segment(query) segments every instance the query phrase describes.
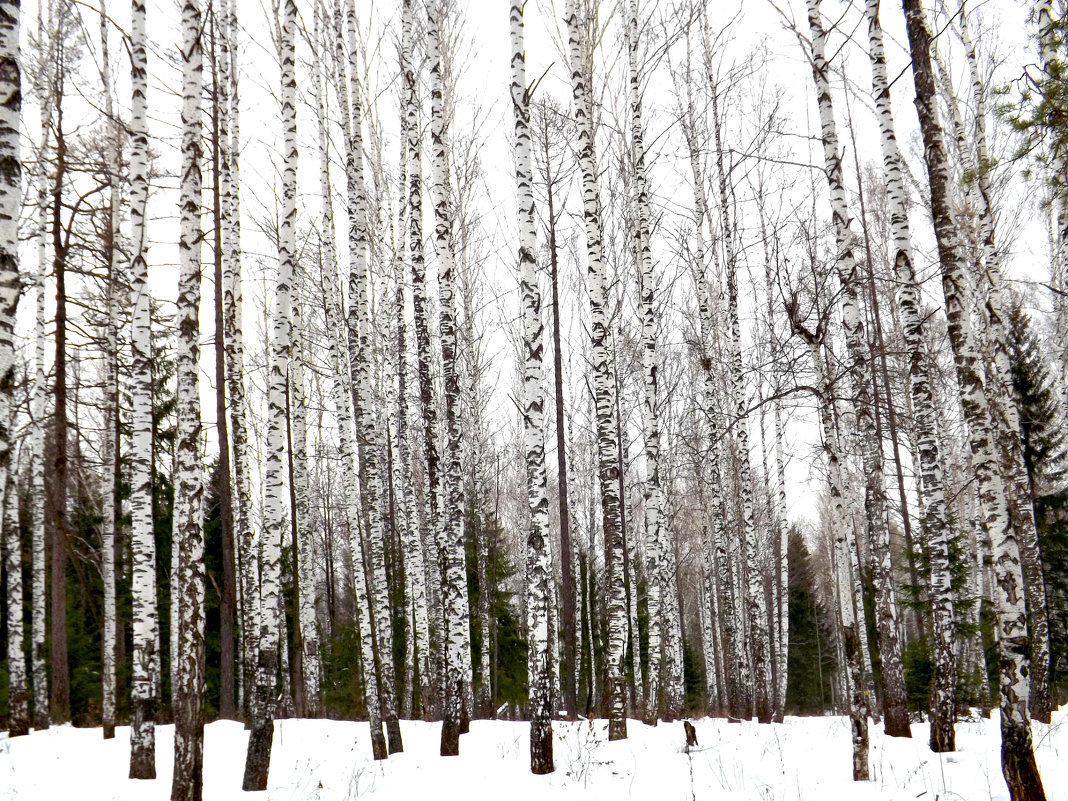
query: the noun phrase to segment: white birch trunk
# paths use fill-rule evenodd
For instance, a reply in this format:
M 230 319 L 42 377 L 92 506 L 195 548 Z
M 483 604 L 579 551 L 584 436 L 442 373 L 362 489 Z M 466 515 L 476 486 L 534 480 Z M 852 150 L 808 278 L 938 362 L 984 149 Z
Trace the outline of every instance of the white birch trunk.
M 527 491 L 526 551 L 528 655 L 528 681 L 530 704 L 530 753 L 532 774 L 553 773 L 553 743 L 551 723 L 553 711 L 552 677 L 554 673 L 550 639 L 552 606 L 554 602 L 554 574 L 550 556 L 548 499 L 546 494 L 545 435 L 545 383 L 543 369 L 544 329 L 536 261 L 537 243 L 531 157 L 530 104 L 525 66 L 523 4 L 518 0 L 513 0 L 509 13 L 511 46 L 511 94 L 515 131 L 515 150 L 519 239 L 520 302 L 522 311 L 524 348 L 522 408 Z
M 714 75 L 708 74 L 712 96 L 720 213 L 726 265 L 731 382 L 732 399 L 735 409 L 735 434 L 738 444 L 738 483 L 742 516 L 742 535 L 745 545 L 747 568 L 743 596 L 750 633 L 749 641 L 752 647 L 753 683 L 752 689 L 756 714 L 761 723 L 770 723 L 772 714 L 772 694 L 770 670 L 770 638 L 764 606 L 764 590 L 756 553 L 756 537 L 746 398 L 741 350 L 741 336 L 738 307 L 737 259 L 735 250 L 726 172 L 724 166 L 718 100 L 718 89 Z
M 856 618 L 853 605 L 853 584 L 850 574 L 851 551 L 849 531 L 851 525 L 846 510 L 838 441 L 834 423 L 833 406 L 834 388 L 818 338 L 803 329 L 796 319 L 793 325 L 809 346 L 820 394 L 819 401 L 824 453 L 827 461 L 834 547 L 835 576 L 838 589 L 838 611 L 840 623 L 840 642 L 844 657 L 841 661 L 846 685 L 844 690 L 851 723 L 853 754 L 853 781 L 867 781 L 869 777 L 869 754 L 867 704 L 865 700 L 865 687 L 859 659 L 860 642 L 857 630 L 864 624 Z
M 428 57 L 430 64 L 432 110 L 431 126 L 432 172 L 431 196 L 435 219 L 434 245 L 438 266 L 439 303 L 439 334 L 441 343 L 447 441 L 442 479 L 441 517 L 437 531 L 442 562 L 443 606 L 446 630 L 446 677 L 441 748 L 442 755 L 457 755 L 459 748 L 458 734 L 466 732 L 470 713 L 470 634 L 464 546 L 464 514 L 462 493 L 460 395 L 455 316 L 455 288 L 449 165 L 447 157 L 448 120 L 446 116 L 444 92 L 451 91 L 451 79 L 446 73 L 449 67 L 441 46 L 442 25 L 446 22 L 446 5 L 436 0 L 428 6 Z
M 301 651 L 295 657 L 299 660 L 303 707 L 300 711 L 304 717 L 317 717 L 319 713 L 320 666 L 318 633 L 315 615 L 314 520 L 310 507 L 307 453 L 307 414 L 304 387 L 304 325 L 301 310 L 302 302 L 293 304 L 292 346 L 293 350 L 290 374 L 290 411 L 291 421 L 293 493 L 296 501 L 294 512 L 297 524 L 295 551 L 298 585 L 298 615 L 299 637 L 294 639 Z
M 296 179 L 297 157 L 295 53 L 296 11 L 295 0 L 284 0 L 281 6 L 282 18 L 278 21 L 281 111 L 283 132 L 283 158 L 281 212 L 278 237 L 278 272 L 272 317 L 269 360 L 267 454 L 264 476 L 264 523 L 261 541 L 260 612 L 258 623 L 258 647 L 255 712 L 247 751 L 243 787 L 245 791 L 266 790 L 271 753 L 276 695 L 276 674 L 279 664 L 280 545 L 290 519 L 286 507 L 283 479 L 286 457 L 286 395 L 290 350 L 291 300 L 296 244 Z
M 203 794 L 204 697 L 205 677 L 205 581 L 203 517 L 204 485 L 200 447 L 201 417 L 199 386 L 200 355 L 198 314 L 201 297 L 201 109 L 203 50 L 200 0 L 184 0 L 182 10 L 182 44 L 180 50 L 183 66 L 179 257 L 180 261 L 176 315 L 178 334 L 175 349 L 176 400 L 175 486 L 172 547 L 177 554 L 177 571 L 172 574 L 172 603 L 177 606 L 177 649 L 172 639 L 172 669 L 175 680 L 172 690 L 175 723 L 174 762 L 171 801 L 200 801 Z
M 43 70 L 36 87 L 41 103 L 40 111 L 41 123 L 37 169 L 34 175 L 37 193 L 37 268 L 35 284 L 36 308 L 35 341 L 35 369 L 31 410 L 32 425 L 31 436 L 31 508 L 32 520 L 31 641 L 35 731 L 49 728 L 49 704 L 46 644 L 46 612 L 47 608 L 45 562 L 45 472 L 44 459 L 46 403 L 45 331 L 46 319 L 45 305 L 46 277 L 48 269 L 49 181 L 46 155 L 49 145 L 52 109 L 51 95 L 46 87 L 47 73 Z M 44 41 L 46 8 L 39 8 L 39 41 Z
M 785 712 L 789 659 L 789 534 L 787 520 L 786 485 L 783 441 L 784 443 L 781 402 L 776 400 L 774 407 L 775 456 L 777 479 L 776 503 L 774 512 L 778 542 L 779 569 L 778 586 L 778 637 L 779 669 L 776 676 L 774 722 L 782 722 Z
M 116 485 L 117 437 L 119 406 L 117 335 L 120 257 L 119 234 L 121 199 L 119 185 L 120 144 L 118 124 L 114 112 L 111 84 L 106 3 L 101 2 L 100 23 L 102 65 L 101 73 L 105 96 L 105 115 L 108 121 L 107 152 L 107 177 L 109 194 L 108 229 L 105 242 L 109 250 L 109 272 L 107 286 L 107 315 L 105 329 L 105 410 L 102 437 L 102 487 L 101 572 L 104 589 L 101 674 L 102 688 L 101 706 L 103 735 L 106 740 L 114 737 L 116 693 L 115 656 L 116 634 L 115 564 L 116 522 L 122 511 L 116 509 Z
M 812 35 L 811 58 L 820 118 L 825 170 L 830 196 L 838 252 L 835 264 L 842 286 L 840 303 L 856 417 L 867 480 L 867 516 L 870 527 L 876 598 L 876 608 L 883 676 L 885 730 L 889 736 L 911 737 L 908 718 L 891 560 L 881 448 L 872 413 L 869 360 L 864 322 L 859 305 L 856 281 L 856 263 L 853 251 L 855 239 L 846 199 L 829 76 L 830 68 L 825 56 L 826 34 L 822 23 L 818 0 L 807 0 L 808 20 Z
M 237 32 L 236 1 L 224 0 L 221 38 L 219 116 L 220 160 L 220 187 L 222 218 L 223 262 L 223 328 L 225 347 L 226 389 L 229 407 L 232 479 L 236 502 L 232 505 L 235 540 L 239 557 L 241 660 L 240 681 L 243 711 L 248 722 L 255 716 L 255 668 L 257 660 L 259 607 L 258 558 L 251 518 L 251 494 L 244 380 L 244 349 L 242 327 L 242 279 L 239 160 L 240 150 L 238 105 Z
M 6 599 L 7 639 L 5 646 L 8 674 L 8 737 L 16 737 L 29 734 L 30 724 L 28 701 L 26 660 L 23 648 L 24 630 L 23 607 L 23 588 L 20 531 L 18 516 L 17 467 L 10 460 L 7 466 L 0 467 L 0 480 L 4 480 L 3 495 L 0 507 L 3 513 L 0 534 L 7 587 Z M 5 392 L 0 392 L 0 408 L 0 412 L 6 415 L 6 431 L 11 432 L 10 423 L 15 418 L 11 413 L 10 399 Z
M 596 413 L 598 470 L 605 546 L 608 621 L 607 658 L 608 666 L 609 740 L 626 739 L 626 684 L 624 674 L 627 616 L 623 569 L 623 544 L 620 526 L 620 503 L 617 461 L 618 440 L 613 422 L 616 388 L 614 369 L 609 358 L 612 338 L 606 315 L 606 268 L 603 251 L 601 213 L 592 111 L 592 69 L 589 57 L 590 42 L 585 39 L 581 26 L 577 0 L 568 0 L 565 12 L 567 22 L 575 120 L 578 136 L 578 159 L 582 177 L 582 190 L 588 263 L 587 282 L 591 315 L 591 352 Z
M 338 419 L 339 441 L 345 502 L 345 513 L 353 566 L 353 583 L 356 606 L 356 622 L 364 664 L 363 677 L 364 699 L 369 719 L 372 754 L 375 760 L 387 759 L 387 741 L 383 733 L 380 700 L 378 690 L 378 670 L 374 656 L 373 623 L 370 619 L 361 532 L 360 490 L 355 460 L 353 419 L 348 378 L 351 374 L 346 358 L 340 299 L 341 295 L 336 276 L 332 234 L 328 239 L 325 232 L 332 229 L 324 226 L 324 270 L 328 271 L 323 280 L 328 334 L 329 362 L 331 369 L 335 407 Z
M 879 13 L 879 0 L 867 0 L 865 10 L 869 27 L 869 51 L 871 64 L 873 93 L 879 125 L 892 228 L 897 296 L 909 361 L 909 385 L 919 454 L 920 484 L 924 505 L 922 520 L 931 562 L 930 573 L 934 638 L 935 673 L 931 703 L 931 747 L 935 751 L 954 751 L 954 695 L 956 683 L 956 665 L 953 654 L 954 616 L 949 559 L 949 525 L 946 513 L 942 460 L 938 439 L 928 367 L 923 351 L 924 323 L 920 307 L 920 293 L 912 260 L 911 238 L 907 213 L 907 195 L 902 174 L 901 158 L 896 139 Z
M 405 275 L 404 248 L 408 219 L 408 204 L 404 196 L 407 186 L 409 145 L 406 114 L 402 103 L 401 116 L 401 199 L 398 203 L 398 218 L 395 265 L 395 292 L 396 336 L 395 353 L 396 385 L 390 384 L 390 413 L 393 420 L 390 432 L 394 454 L 393 466 L 397 500 L 398 523 L 400 527 L 405 571 L 405 595 L 411 607 L 409 642 L 415 658 L 410 664 L 414 682 L 417 675 L 419 690 L 418 710 L 425 719 L 432 715 L 433 679 L 425 558 L 420 531 L 420 523 L 411 472 L 411 455 L 408 439 L 408 369 L 404 285 Z M 401 59 L 403 64 L 410 58 L 411 20 L 409 12 L 403 19 Z M 414 687 L 408 690 L 414 696 Z
M 424 505 L 426 524 L 423 534 L 424 549 L 433 557 L 427 560 L 429 608 L 442 611 L 442 574 L 438 551 L 442 511 L 437 426 L 437 407 L 431 375 L 432 359 L 428 318 L 422 219 L 422 197 L 423 185 L 421 159 L 422 141 L 418 87 L 418 72 L 415 66 L 411 34 L 414 23 L 413 0 L 402 0 L 402 28 L 408 32 L 402 54 L 402 68 L 404 73 L 405 110 L 408 147 L 409 258 L 411 262 L 413 314 L 419 393 L 418 413 L 423 427 L 420 433 L 427 478 Z M 433 701 L 435 712 L 442 713 L 445 630 L 443 613 L 433 614 L 431 630 L 435 663 L 437 697 Z
M 346 330 L 352 377 L 352 395 L 360 469 L 361 498 L 366 521 L 367 540 L 364 544 L 369 568 L 367 587 L 375 645 L 373 658 L 377 661 L 380 701 L 391 753 L 404 751 L 397 714 L 395 671 L 393 661 L 392 633 L 384 555 L 382 506 L 383 485 L 370 365 L 370 317 L 368 295 L 368 251 L 369 241 L 367 199 L 363 171 L 362 103 L 356 46 L 355 7 L 348 1 L 345 10 L 345 32 L 336 30 L 339 47 L 347 41 L 346 57 L 348 64 L 349 89 L 343 109 L 346 113 L 346 164 L 349 218 L 349 305 Z
M 638 69 L 639 43 L 638 8 L 637 0 L 630 0 L 626 22 L 628 60 L 632 163 L 636 217 L 634 250 L 639 278 L 639 297 L 642 326 L 642 361 L 644 388 L 642 411 L 645 439 L 646 483 L 644 515 L 648 622 L 648 671 L 643 704 L 645 721 L 655 725 L 660 712 L 661 674 L 663 657 L 661 640 L 662 522 L 663 493 L 660 482 L 659 457 L 660 435 L 658 407 L 657 321 L 655 308 L 654 281 L 650 236 L 650 205 L 647 187 L 642 116 L 642 97 Z
M 970 36 L 967 14 L 961 4 L 959 18 L 961 38 L 969 68 L 975 116 L 974 132 L 976 165 L 975 182 L 978 192 L 985 275 L 988 289 L 985 305 L 988 347 L 993 351 L 993 367 L 998 383 L 997 401 L 1006 426 L 1001 438 L 1006 476 L 1011 488 L 1010 509 L 1019 544 L 1031 630 L 1030 699 L 1031 714 L 1037 720 L 1049 724 L 1052 708 L 1050 677 L 1050 653 L 1049 620 L 1044 578 L 1031 497 L 1031 488 L 1023 453 L 1020 414 L 1013 389 L 1002 287 L 1002 256 L 995 242 L 995 214 L 990 172 L 993 163 L 987 146 L 985 89 L 980 76 L 975 46 Z
M 131 287 L 134 304 L 132 320 L 132 416 L 131 479 L 133 635 L 131 694 L 131 743 L 130 778 L 155 779 L 155 704 L 158 700 L 159 628 L 156 592 L 156 556 L 152 502 L 153 402 L 150 291 L 148 285 L 146 215 L 148 175 L 146 13 L 144 0 L 135 0 L 132 7 L 131 40 L 131 76 L 132 102 L 130 124 L 130 219 Z

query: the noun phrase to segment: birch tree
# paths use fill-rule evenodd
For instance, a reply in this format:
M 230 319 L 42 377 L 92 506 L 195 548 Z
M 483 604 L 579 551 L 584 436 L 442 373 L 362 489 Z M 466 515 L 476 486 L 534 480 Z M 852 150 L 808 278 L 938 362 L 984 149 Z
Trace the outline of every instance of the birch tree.
M 441 755 L 447 756 L 459 754 L 459 735 L 466 730 L 470 712 L 466 705 L 471 693 L 467 667 L 470 663 L 470 638 L 465 560 L 461 457 L 460 394 L 455 313 L 455 288 L 449 165 L 447 155 L 448 122 L 444 93 L 449 90 L 446 61 L 442 51 L 442 26 L 445 22 L 448 6 L 444 0 L 436 0 L 428 6 L 428 57 L 430 66 L 432 115 L 431 120 L 432 173 L 431 196 L 434 213 L 434 246 L 438 269 L 439 301 L 439 332 L 442 350 L 442 365 L 447 439 L 445 469 L 441 477 L 441 517 L 437 531 L 442 569 L 442 599 L 445 628 L 445 675 Z
M 257 565 L 258 561 L 251 518 L 251 495 L 244 373 L 243 308 L 239 160 L 241 148 L 239 135 L 236 1 L 223 0 L 219 84 L 220 193 L 221 201 L 223 264 L 223 306 L 222 310 L 226 385 L 232 458 L 232 484 L 237 501 L 233 506 L 234 534 L 239 560 L 241 647 L 241 683 L 244 715 L 248 721 L 255 717 L 255 675 L 258 647 L 259 594 Z
M 796 297 L 789 300 L 787 309 L 793 329 L 805 343 L 810 353 L 816 378 L 823 449 L 828 473 L 833 544 L 834 581 L 837 587 L 841 640 L 845 661 L 843 666 L 846 683 L 845 689 L 851 725 L 853 752 L 853 781 L 869 781 L 869 762 L 868 714 L 859 650 L 858 622 L 853 605 L 853 581 L 850 575 L 850 538 L 848 528 L 851 524 L 847 514 L 838 435 L 835 429 L 833 403 L 834 389 L 823 346 L 826 318 L 818 320 L 815 331 L 806 327 L 800 316 Z
M 1006 427 L 1001 439 L 1012 491 L 1010 499 L 1013 524 L 1017 530 L 1031 632 L 1030 695 L 1030 711 L 1035 719 L 1049 724 L 1051 711 L 1049 618 L 1043 569 L 1022 443 L 1020 413 L 1013 394 L 1007 330 L 1008 321 L 1004 306 L 1001 250 L 995 240 L 994 192 L 991 176 L 992 160 L 987 139 L 985 89 L 981 78 L 976 48 L 970 33 L 967 14 L 961 2 L 959 12 L 959 32 L 969 69 L 970 84 L 975 116 L 973 130 L 975 157 L 974 185 L 977 191 L 986 294 L 985 314 L 990 318 L 986 323 L 988 347 L 992 352 L 993 367 L 999 384 L 997 396 Z
M 134 304 L 131 326 L 132 358 L 132 429 L 130 506 L 132 522 L 133 573 L 133 669 L 131 683 L 131 743 L 130 778 L 155 779 L 155 706 L 159 683 L 157 646 L 159 638 L 156 592 L 156 552 L 154 536 L 152 490 L 153 388 L 150 290 L 148 284 L 146 213 L 148 190 L 147 69 L 146 9 L 143 0 L 134 0 L 132 7 L 130 58 L 132 99 L 130 126 L 130 220 L 131 288 Z
M 409 415 L 406 304 L 404 290 L 408 249 L 405 245 L 410 209 L 407 195 L 410 164 L 409 93 L 407 86 L 412 46 L 412 16 L 409 2 L 403 5 L 400 61 L 402 82 L 399 113 L 401 125 L 400 160 L 400 196 L 398 200 L 395 275 L 395 311 L 396 315 L 395 348 L 397 383 L 393 394 L 395 423 L 393 428 L 395 483 L 399 488 L 400 521 L 406 585 L 405 596 L 411 606 L 411 627 L 409 638 L 413 639 L 414 652 L 413 677 L 418 676 L 419 710 L 425 719 L 433 714 L 434 685 L 432 649 L 430 636 L 426 563 L 419 517 L 411 472 L 411 452 L 409 442 Z
M 359 453 L 362 507 L 366 520 L 367 539 L 365 545 L 369 571 L 367 588 L 376 647 L 374 657 L 378 663 L 379 688 L 390 753 L 404 751 L 397 713 L 397 700 L 383 534 L 383 481 L 371 373 L 368 250 L 370 244 L 368 204 L 363 174 L 362 94 L 356 48 L 355 7 L 352 0 L 348 0 L 345 11 L 349 73 L 349 144 L 346 156 L 349 220 L 349 302 L 347 329 L 352 377 L 352 392 Z M 344 35 L 338 30 L 339 41 Z
M 543 324 L 541 316 L 541 296 L 536 268 L 536 238 L 530 122 L 530 94 L 526 78 L 525 61 L 523 4 L 514 0 L 510 8 L 511 66 L 511 93 L 515 132 L 515 148 L 519 236 L 520 300 L 522 309 L 524 350 L 522 411 L 526 465 L 528 512 L 526 546 L 528 653 L 528 679 L 531 727 L 530 732 L 531 772 L 544 775 L 554 771 L 551 721 L 553 700 L 551 690 L 550 611 L 553 595 L 553 572 L 550 558 L 544 441 L 545 384 L 543 370 Z
M 267 456 L 264 478 L 265 489 L 264 524 L 261 543 L 260 610 L 258 623 L 256 702 L 246 758 L 243 786 L 245 791 L 266 790 L 274 727 L 273 721 L 276 692 L 276 673 L 279 665 L 280 621 L 279 611 L 281 542 L 288 522 L 283 486 L 283 468 L 286 461 L 286 398 L 290 351 L 291 299 L 295 254 L 297 141 L 296 116 L 295 36 L 297 15 L 295 0 L 283 0 L 278 27 L 278 44 L 283 140 L 282 206 L 278 237 L 278 270 L 272 318 L 269 362 Z
M 829 75 L 829 67 L 825 54 L 827 35 L 822 23 L 819 0 L 807 0 L 808 19 L 812 37 L 810 53 L 819 111 L 825 170 L 829 188 L 838 254 L 835 265 L 842 285 L 841 310 L 856 417 L 867 480 L 867 508 L 874 565 L 874 579 L 884 694 L 885 729 L 889 736 L 911 736 L 908 717 L 893 582 L 881 449 L 872 412 L 867 346 L 864 322 L 858 302 L 856 262 L 853 249 L 855 239 L 845 193 Z
M 175 458 L 175 493 L 172 546 L 178 551 L 178 574 L 172 577 L 172 599 L 178 602 L 177 686 L 173 690 L 175 725 L 174 760 L 171 801 L 199 801 L 203 793 L 204 701 L 205 676 L 205 585 L 203 511 L 203 480 L 200 449 L 201 413 L 199 386 L 200 350 L 199 308 L 201 297 L 201 105 L 203 56 L 201 7 L 198 0 L 184 0 L 182 11 L 182 45 L 183 85 L 181 157 L 182 165 L 179 193 L 180 221 L 179 252 L 180 266 L 177 305 L 178 334 L 176 349 L 177 416 Z
M 315 596 L 315 579 L 313 561 L 313 519 L 310 506 L 307 451 L 305 383 L 304 366 L 306 360 L 305 347 L 305 326 L 300 302 L 293 306 L 292 345 L 293 350 L 290 374 L 290 398 L 293 495 L 295 499 L 296 539 L 294 546 L 298 592 L 297 604 L 299 637 L 295 641 L 295 653 L 301 685 L 295 689 L 299 694 L 298 715 L 305 717 L 317 717 L 319 708 L 320 663 L 318 637 L 314 606 Z M 303 272 L 298 261 L 298 277 L 294 286 L 301 287 Z
M 427 479 L 424 502 L 426 523 L 425 538 L 428 548 L 435 556 L 427 566 L 429 595 L 432 608 L 441 609 L 442 575 L 437 551 L 441 527 L 441 481 L 438 448 L 437 409 L 431 378 L 431 360 L 422 218 L 422 130 L 419 117 L 419 72 L 415 66 L 412 38 L 410 34 L 401 60 L 404 79 L 406 126 L 408 140 L 409 258 L 411 262 L 413 317 L 419 396 L 418 412 L 422 419 L 421 442 Z M 437 633 L 434 651 L 437 661 L 438 693 L 443 696 L 441 669 L 444 618 L 438 613 L 432 631 Z M 415 22 L 412 0 L 402 0 L 402 12 L 405 28 L 410 32 Z M 434 700 L 436 708 L 444 704 L 444 696 Z
M 663 502 L 659 463 L 660 440 L 657 335 L 653 265 L 650 241 L 651 213 L 647 187 L 641 93 L 638 62 L 639 48 L 638 0 L 630 0 L 626 24 L 629 82 L 632 163 L 636 211 L 635 246 L 639 276 L 639 300 L 642 325 L 642 361 L 644 388 L 642 412 L 645 437 L 646 483 L 645 502 L 645 539 L 647 582 L 648 635 L 648 677 L 643 706 L 646 721 L 655 724 L 659 710 L 662 656 L 661 631 L 661 586 L 663 581 L 662 552 L 664 544 L 662 512 Z
M 116 484 L 119 424 L 118 349 L 118 322 L 120 251 L 118 242 L 121 204 L 119 164 L 121 160 L 119 131 L 113 107 L 106 3 L 102 2 L 100 12 L 101 56 L 101 74 L 105 96 L 107 177 L 109 200 L 105 245 L 109 261 L 106 293 L 107 315 L 105 327 L 105 414 L 102 438 L 103 463 L 101 555 L 101 571 L 104 588 L 101 674 L 102 688 L 102 724 L 104 740 L 114 738 L 116 694 L 116 671 L 115 658 L 116 636 L 115 558 L 116 523 L 122 509 L 117 510 Z
M 582 179 L 583 210 L 588 261 L 587 284 L 591 316 L 591 351 L 596 412 L 597 447 L 602 521 L 605 547 L 608 623 L 607 652 L 608 674 L 609 740 L 626 739 L 626 683 L 623 670 L 627 628 L 627 604 L 623 573 L 624 547 L 620 524 L 619 470 L 617 466 L 618 437 L 613 422 L 616 399 L 616 380 L 614 366 L 609 357 L 612 341 L 606 314 L 606 271 L 592 112 L 592 67 L 589 60 L 591 44 L 583 33 L 578 0 L 568 0 L 565 12 L 567 27 L 574 109 L 578 141 L 577 153 Z
M 2 530 L 3 546 L 2 550 L 7 583 L 6 603 L 7 607 L 7 641 L 5 645 L 8 675 L 8 737 L 16 737 L 29 734 L 30 721 L 28 703 L 26 661 L 23 646 L 24 631 L 22 563 L 18 519 L 18 497 L 16 475 L 9 462 L 5 477 L 6 484 L 4 488 Z M 10 395 L 0 398 L 0 407 L 11 402 Z M 11 408 L 9 404 L 7 411 L 9 421 Z M 9 422 L 6 427 L 9 433 L 11 429 Z
M 912 249 L 900 152 L 897 143 L 893 118 L 878 0 L 867 0 L 865 10 L 868 23 L 873 96 L 880 130 L 884 170 L 890 209 L 898 303 L 909 361 L 909 382 L 920 461 L 920 485 L 924 503 L 923 523 L 930 559 L 935 674 L 932 687 L 930 740 L 933 751 L 954 751 L 954 695 L 956 687 L 956 663 L 954 653 L 954 616 L 949 557 L 949 525 L 947 517 L 940 446 L 936 435 L 934 410 L 927 359 L 923 349 L 925 328 L 920 306 L 920 292 L 912 259 Z
M 712 99 L 716 173 L 718 181 L 721 233 L 726 264 L 727 300 L 731 394 L 735 412 L 735 433 L 738 449 L 738 488 L 741 499 L 741 532 L 745 550 L 746 582 L 743 595 L 752 646 L 754 704 L 757 717 L 761 723 L 771 722 L 772 700 L 770 666 L 770 640 L 763 598 L 763 582 L 757 560 L 754 508 L 745 386 L 741 350 L 741 334 L 738 306 L 738 268 L 728 190 L 728 178 L 724 163 L 717 81 L 710 71 L 708 78 Z M 706 34 L 705 41 L 706 69 L 711 70 L 711 61 Z
M 387 759 L 387 746 L 383 731 L 378 685 L 378 670 L 374 656 L 374 637 L 367 599 L 367 586 L 361 545 L 360 491 L 354 458 L 352 398 L 348 383 L 352 374 L 346 359 L 348 351 L 344 346 L 340 291 L 337 281 L 337 269 L 327 150 L 329 139 L 326 128 L 326 117 L 325 113 L 319 115 L 320 169 L 320 187 L 322 207 L 321 244 L 325 314 L 328 340 L 328 363 L 331 369 L 333 396 L 338 422 L 345 516 L 353 562 L 357 626 L 364 660 L 363 682 L 364 698 L 368 714 L 373 759 Z M 320 109 L 325 110 L 325 98 L 322 74 L 316 69 L 316 92 Z M 347 109 L 343 107 L 343 121 L 347 121 Z M 350 135 L 345 131 L 345 141 L 350 143 Z M 346 164 L 350 155 L 346 151 Z
M 45 326 L 46 322 L 45 299 L 48 258 L 48 174 L 46 154 L 50 142 L 51 94 L 46 84 L 47 70 L 41 70 L 36 85 L 40 106 L 41 127 L 35 176 L 37 195 L 37 265 L 35 285 L 36 306 L 33 398 L 31 408 L 32 426 L 31 439 L 32 581 L 31 643 L 34 702 L 34 729 L 41 730 L 49 728 L 49 703 L 46 649 L 46 593 L 45 464 L 45 427 L 47 382 L 45 369 Z M 43 43 L 46 8 L 38 8 L 38 40 Z
M 967 425 L 973 467 L 978 482 L 986 532 L 993 543 L 996 596 L 997 644 L 1001 669 L 1000 692 L 1003 773 L 1013 801 L 1042 800 L 1046 797 L 1034 757 L 1028 707 L 1029 679 L 1027 628 L 1019 545 L 1009 514 L 1007 493 L 994 445 L 997 434 L 993 427 L 991 394 L 998 388 L 988 386 L 972 324 L 969 280 L 951 207 L 948 163 L 937 104 L 937 93 L 931 58 L 931 37 L 920 0 L 903 0 L 916 94 L 916 105 L 922 136 L 946 310 L 949 337 L 953 352 L 960 395 Z

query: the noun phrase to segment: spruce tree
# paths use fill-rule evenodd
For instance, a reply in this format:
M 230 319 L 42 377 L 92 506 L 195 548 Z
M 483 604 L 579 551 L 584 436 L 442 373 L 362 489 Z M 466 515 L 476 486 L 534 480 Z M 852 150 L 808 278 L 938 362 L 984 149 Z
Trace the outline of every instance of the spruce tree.
M 1059 400 L 1056 382 L 1050 365 L 1043 356 L 1046 350 L 1019 298 L 1015 297 L 1009 307 L 1009 345 L 1014 390 L 1021 417 L 1021 435 L 1040 547 L 1050 621 L 1051 670 L 1050 680 L 1054 693 L 1068 683 L 1068 428 Z

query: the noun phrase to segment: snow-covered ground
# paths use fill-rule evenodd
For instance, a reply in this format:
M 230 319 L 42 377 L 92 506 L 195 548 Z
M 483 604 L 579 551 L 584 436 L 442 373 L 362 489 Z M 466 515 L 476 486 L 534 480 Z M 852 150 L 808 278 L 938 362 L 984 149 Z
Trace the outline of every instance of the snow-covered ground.
M 240 792 L 247 735 L 241 724 L 222 720 L 206 727 L 204 801 L 267 798 L 280 801 L 362 799 L 523 801 L 549 798 L 617 801 L 621 799 L 746 801 L 906 799 L 969 801 L 1009 798 L 999 767 L 999 734 L 996 714 L 993 720 L 964 721 L 957 725 L 958 752 L 939 756 L 927 749 L 927 724 L 913 724 L 913 740 L 885 739 L 879 726 L 872 726 L 871 783 L 852 783 L 848 720 L 842 717 L 788 718 L 783 725 L 733 724 L 711 718 L 695 721 L 700 746 L 686 753 L 682 723 L 650 727 L 630 720 L 629 740 L 607 743 L 607 722 L 554 723 L 556 773 L 538 778 L 529 772 L 528 724 L 499 721 L 476 721 L 461 739 L 461 757 L 445 759 L 438 756 L 439 725 L 413 721 L 401 722 L 406 751 L 377 764 L 371 761 L 367 723 L 284 719 L 276 724 L 269 790 L 263 795 Z M 65 726 L 11 740 L 0 734 L 0 799 L 101 801 L 108 799 L 147 801 L 169 799 L 173 737 L 172 725 L 157 728 L 157 781 L 127 780 L 129 727 L 118 727 L 115 740 L 103 741 L 100 729 L 77 729 Z M 1053 725 L 1034 724 L 1037 757 L 1049 801 L 1068 801 L 1068 711 L 1055 713 Z

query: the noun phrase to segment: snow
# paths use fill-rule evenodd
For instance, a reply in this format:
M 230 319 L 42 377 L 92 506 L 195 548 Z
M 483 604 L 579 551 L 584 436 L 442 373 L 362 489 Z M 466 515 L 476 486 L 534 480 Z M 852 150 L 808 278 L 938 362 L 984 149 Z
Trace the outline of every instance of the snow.
M 607 743 L 607 721 L 554 722 L 556 773 L 538 777 L 529 772 L 528 723 L 474 720 L 469 734 L 462 736 L 460 757 L 438 757 L 440 724 L 401 721 L 406 751 L 377 764 L 370 760 L 368 723 L 318 720 L 277 721 L 268 791 L 252 794 L 240 792 L 247 736 L 240 722 L 218 721 L 206 726 L 204 801 L 404 799 L 524 801 L 549 798 L 616 801 L 620 799 L 748 801 L 808 801 L 916 799 L 972 801 L 1009 799 L 999 764 L 1000 737 L 996 713 L 993 718 L 962 721 L 957 724 L 957 752 L 938 756 L 927 748 L 927 724 L 913 724 L 913 740 L 884 738 L 880 725 L 871 725 L 871 783 L 852 783 L 848 719 L 841 717 L 787 718 L 784 724 L 730 723 L 717 719 L 695 720 L 699 746 L 686 753 L 681 722 L 650 727 L 632 719 L 627 740 Z M 100 729 L 80 729 L 64 726 L 12 740 L 0 733 L 0 798 L 45 801 L 52 799 L 159 801 L 170 797 L 173 726 L 157 727 L 157 781 L 128 780 L 129 727 L 117 727 L 115 739 L 104 742 Z M 1036 754 L 1049 801 L 1068 801 L 1068 708 L 1054 714 L 1052 725 L 1034 724 Z

